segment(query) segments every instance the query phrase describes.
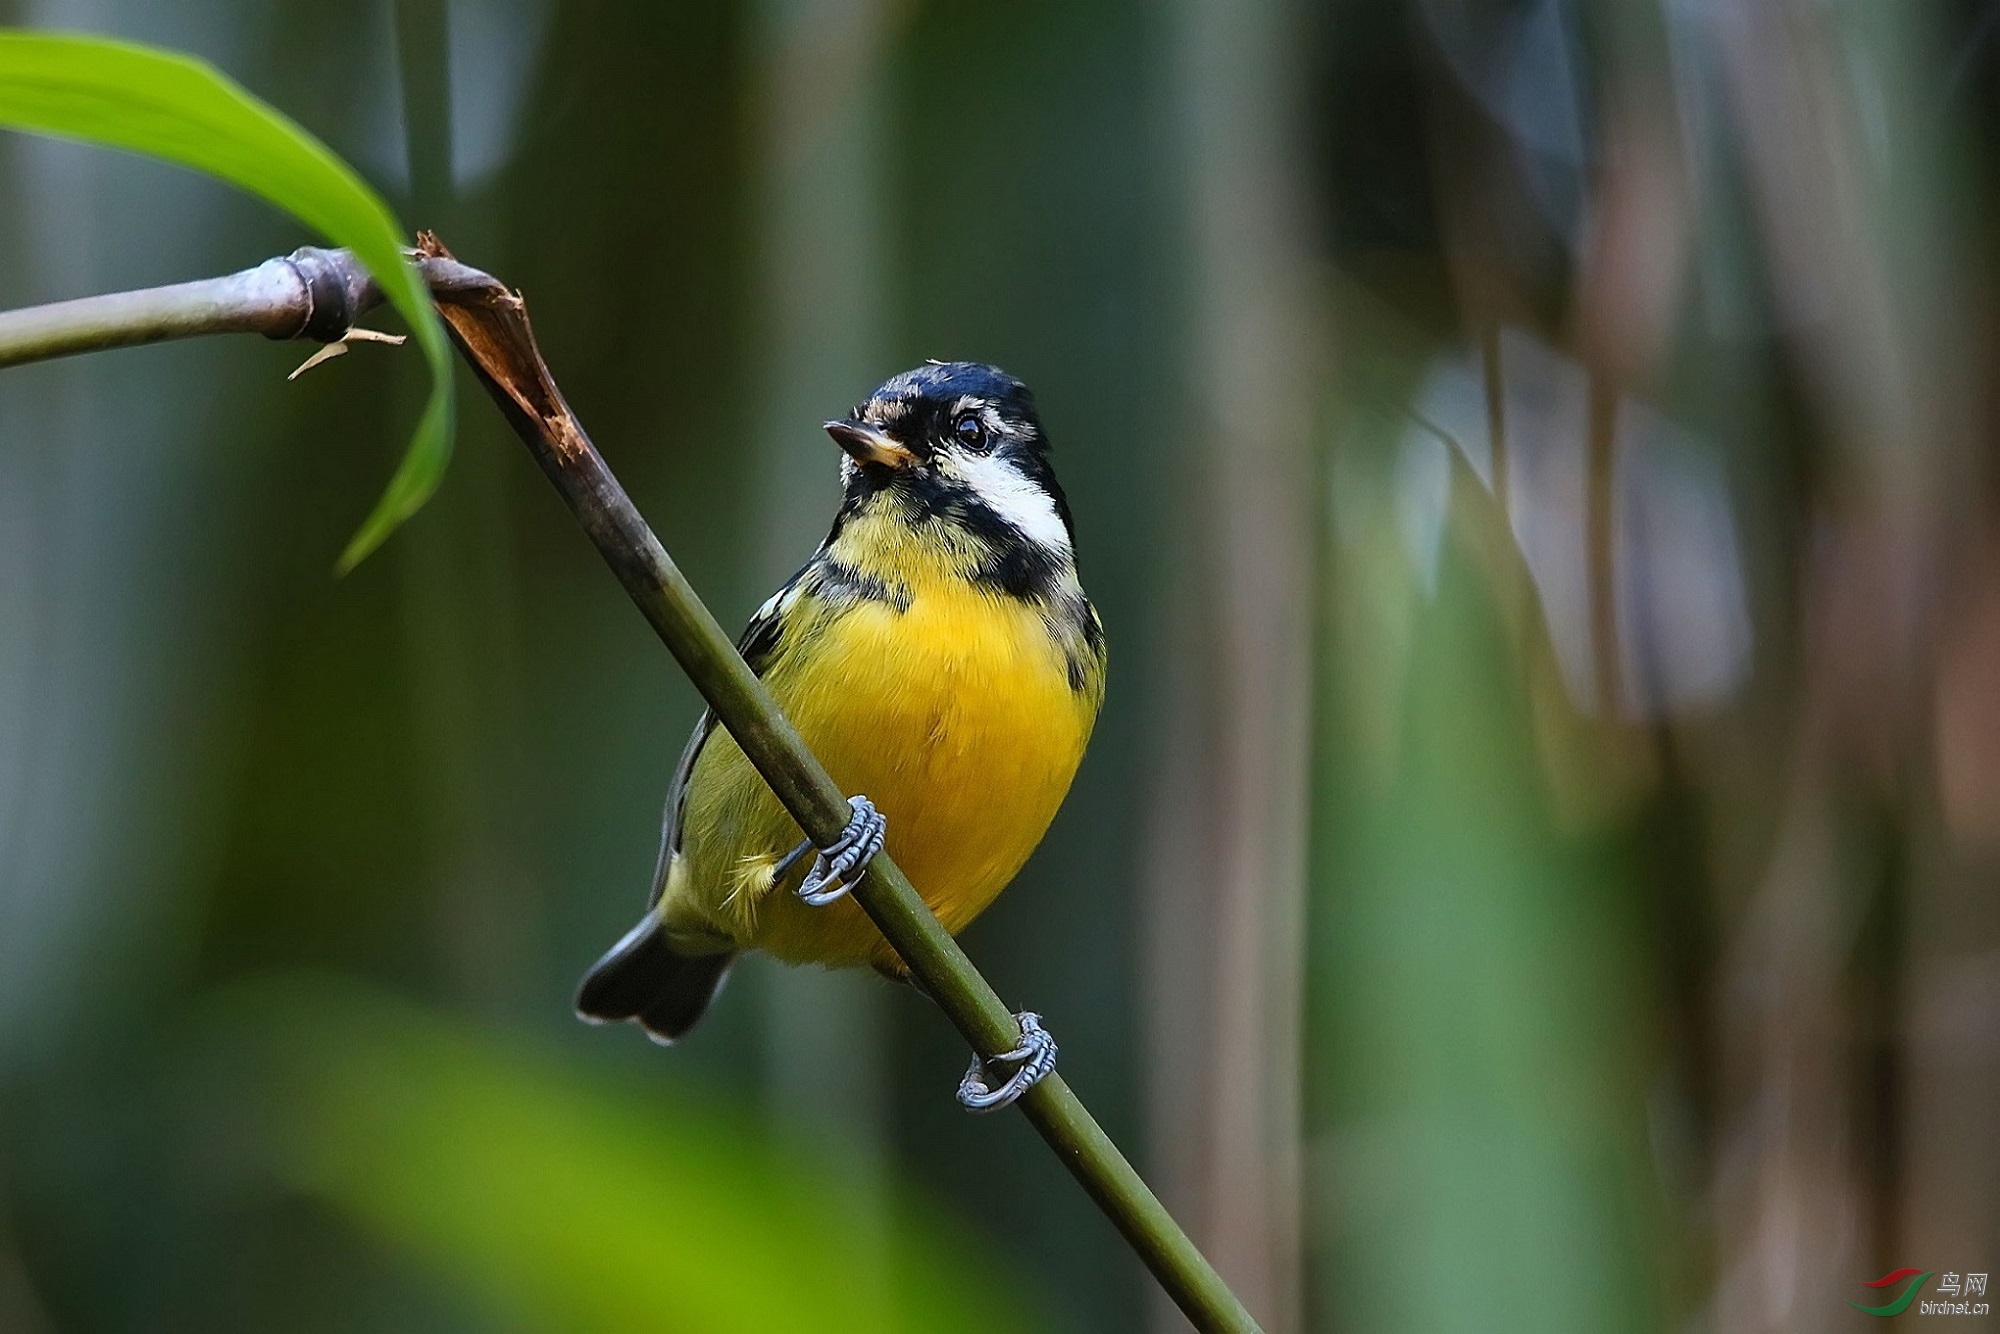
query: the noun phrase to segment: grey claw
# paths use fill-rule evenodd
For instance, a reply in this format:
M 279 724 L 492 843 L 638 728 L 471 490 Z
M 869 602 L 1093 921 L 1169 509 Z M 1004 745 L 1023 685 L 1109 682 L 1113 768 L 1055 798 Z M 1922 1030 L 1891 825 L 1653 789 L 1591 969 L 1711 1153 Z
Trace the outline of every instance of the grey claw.
M 832 903 L 847 894 L 882 848 L 886 832 L 886 820 L 866 796 L 855 796 L 849 799 L 853 815 L 839 837 L 830 847 L 819 852 L 796 893 L 808 906 L 819 907 Z
M 1010 1105 L 1056 1067 L 1057 1045 L 1052 1035 L 1041 1026 L 1040 1016 L 1032 1012 L 1023 1012 L 1015 1016 L 1021 1032 L 1020 1046 L 987 1059 L 975 1055 L 957 1090 L 957 1099 L 967 1111 L 981 1113 L 1002 1109 Z M 985 1071 L 990 1065 L 1016 1064 L 1015 1072 L 996 1088 L 988 1087 Z

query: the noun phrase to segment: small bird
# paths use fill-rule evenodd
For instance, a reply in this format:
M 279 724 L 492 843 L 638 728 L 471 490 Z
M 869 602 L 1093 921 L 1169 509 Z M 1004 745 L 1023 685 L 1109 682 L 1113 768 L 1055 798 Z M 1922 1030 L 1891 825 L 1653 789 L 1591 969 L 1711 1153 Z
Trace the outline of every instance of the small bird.
M 950 933 L 963 929 L 1001 892 L 1041 840 L 1072 783 L 1103 698 L 1107 657 L 1100 619 L 1078 580 L 1071 512 L 1051 467 L 1048 442 L 1027 385 L 989 364 L 936 361 L 891 378 L 826 430 L 841 450 L 842 501 L 827 539 L 797 573 L 756 612 L 738 647 L 852 803 L 854 818 L 838 843 L 803 865 L 810 844 L 729 735 L 704 712 L 680 759 L 667 796 L 662 843 L 646 916 L 585 975 L 575 1006 L 587 1022 L 637 1021 L 657 1042 L 673 1043 L 699 1022 L 740 951 L 758 949 L 794 965 L 870 966 L 895 979 L 905 965 L 845 890 L 883 845 Z M 1016 1077 L 984 1105 L 1003 1105 L 1053 1064 L 1053 1041 L 1026 1015 Z M 960 1099 L 983 1110 L 977 1059 Z

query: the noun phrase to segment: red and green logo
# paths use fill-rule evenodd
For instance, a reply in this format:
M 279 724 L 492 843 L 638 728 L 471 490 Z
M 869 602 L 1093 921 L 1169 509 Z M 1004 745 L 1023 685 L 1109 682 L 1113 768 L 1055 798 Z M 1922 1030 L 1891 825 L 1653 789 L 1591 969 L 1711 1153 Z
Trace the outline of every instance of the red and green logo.
M 1899 1296 L 1882 1306 L 1865 1306 L 1849 1300 L 1849 1305 L 1867 1314 L 1880 1317 L 1891 1317 L 1902 1314 L 1912 1303 L 1923 1285 L 1936 1271 L 1920 1271 L 1914 1268 L 1901 1268 L 1863 1285 L 1872 1289 L 1886 1289 L 1910 1279 Z

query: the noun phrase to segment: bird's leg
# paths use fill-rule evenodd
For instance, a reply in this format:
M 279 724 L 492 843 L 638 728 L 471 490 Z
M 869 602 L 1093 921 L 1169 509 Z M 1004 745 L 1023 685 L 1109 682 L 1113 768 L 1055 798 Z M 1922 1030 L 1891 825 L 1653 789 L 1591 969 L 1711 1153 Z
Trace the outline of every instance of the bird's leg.
M 1040 1016 L 1030 1011 L 1014 1016 L 1021 1030 L 1021 1043 L 1014 1049 L 990 1058 L 974 1057 L 957 1090 L 957 1098 L 968 1111 L 980 1113 L 1006 1108 L 1056 1067 L 1057 1047 L 1052 1035 L 1041 1026 Z M 874 965 L 876 972 L 888 981 L 906 985 L 936 1004 L 936 998 L 913 971 L 897 972 L 879 963 Z M 987 1069 L 992 1066 L 1018 1063 L 1016 1070 L 995 1089 L 987 1084 Z
M 1057 1058 L 1057 1046 L 1051 1034 L 1041 1026 L 1040 1017 L 1031 1011 L 1015 1015 L 1021 1034 L 1019 1046 L 986 1059 L 975 1054 L 957 1090 L 958 1101 L 969 1112 L 982 1113 L 1007 1107 L 1054 1069 Z M 988 1068 L 1002 1065 L 1012 1065 L 1016 1068 L 997 1088 L 987 1084 Z
M 806 853 L 814 850 L 810 839 L 805 839 L 790 850 L 774 864 L 770 874 L 771 884 L 775 885 L 800 859 Z
M 828 848 L 819 851 L 797 892 L 800 899 L 809 906 L 818 907 L 832 903 L 847 894 L 882 847 L 886 831 L 886 820 L 866 796 L 855 796 L 849 799 L 852 816 L 840 835 Z M 808 839 L 786 855 L 774 870 L 774 880 L 785 873 L 812 845 Z
M 1014 1016 L 1021 1034 L 1018 1046 L 988 1058 L 975 1053 L 957 1089 L 957 1099 L 966 1110 L 976 1113 L 995 1111 L 1009 1106 L 1056 1067 L 1058 1048 L 1053 1036 L 1043 1027 L 1038 1013 L 1023 1011 Z M 883 845 L 887 821 L 865 796 L 850 797 L 853 815 L 837 841 L 819 853 L 797 892 L 802 901 L 813 906 L 824 906 L 845 895 Z M 812 845 L 808 839 L 787 853 L 774 867 L 773 878 L 782 877 Z M 878 964 L 875 969 L 890 980 L 904 982 L 936 1001 L 913 972 L 896 973 Z M 987 1072 L 1009 1065 L 1015 1068 L 995 1087 L 987 1083 Z

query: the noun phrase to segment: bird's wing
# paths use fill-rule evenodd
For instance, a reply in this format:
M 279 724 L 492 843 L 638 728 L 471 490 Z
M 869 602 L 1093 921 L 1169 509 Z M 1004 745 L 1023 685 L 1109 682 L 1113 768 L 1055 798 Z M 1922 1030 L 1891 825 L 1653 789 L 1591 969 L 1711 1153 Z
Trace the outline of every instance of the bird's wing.
M 664 891 L 673 860 L 680 850 L 681 826 L 688 781 L 700 752 L 717 725 L 712 711 L 704 709 L 680 757 L 671 780 L 663 812 L 661 842 L 648 900 L 648 909 L 657 907 Z
M 648 901 L 649 908 L 658 906 L 675 856 L 679 853 L 688 784 L 701 751 L 718 724 L 712 711 L 704 709 L 677 763 L 667 794 L 663 815 L 661 842 Z M 761 677 L 775 655 L 779 642 L 784 614 L 795 601 L 802 584 L 818 557 L 817 552 L 813 561 L 809 561 L 756 611 L 736 645 L 753 673 Z

